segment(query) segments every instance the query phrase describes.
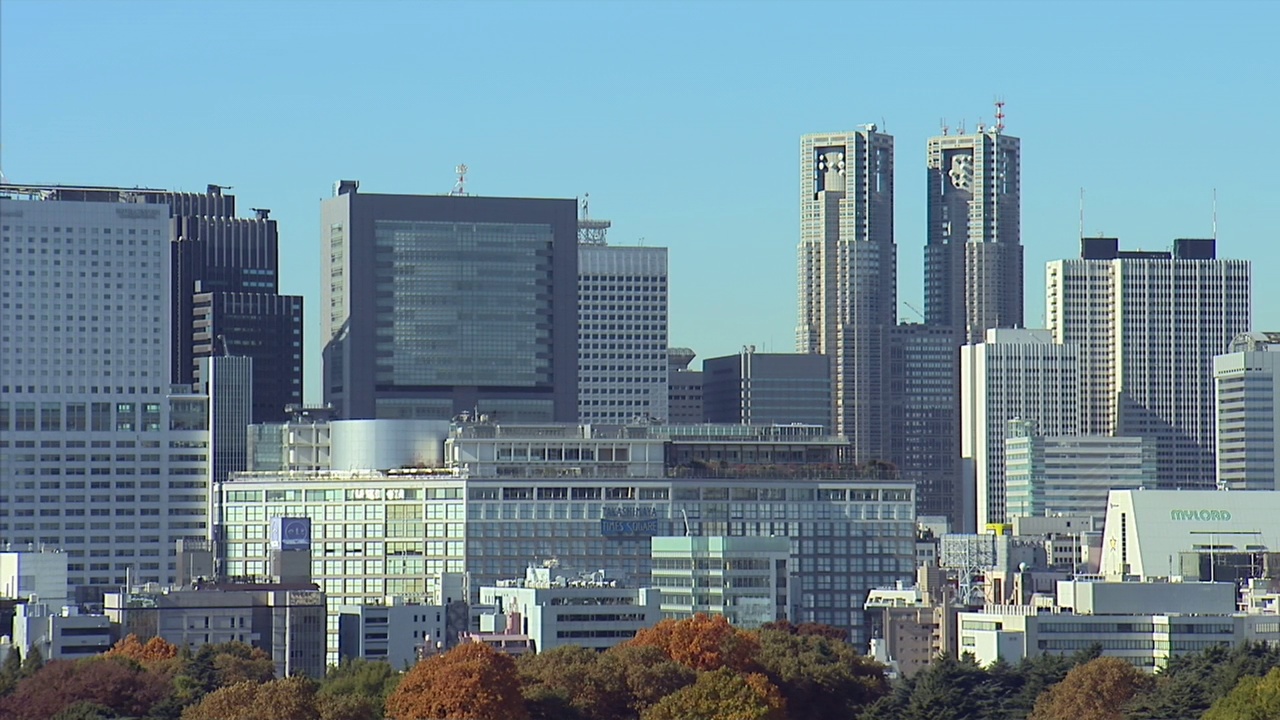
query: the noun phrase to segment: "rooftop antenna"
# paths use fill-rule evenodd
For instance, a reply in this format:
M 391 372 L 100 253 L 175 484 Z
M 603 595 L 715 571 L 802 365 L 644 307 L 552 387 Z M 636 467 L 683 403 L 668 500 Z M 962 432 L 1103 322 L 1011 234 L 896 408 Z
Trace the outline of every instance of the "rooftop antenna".
M 1085 237 L 1084 233 L 1085 225 L 1085 190 L 1082 186 L 1079 190 L 1079 234 L 1081 238 Z
M 1005 114 L 1003 109 L 1005 105 L 1005 101 L 1001 97 L 997 96 L 994 103 L 996 108 L 995 119 L 996 117 L 996 123 L 994 128 L 997 134 L 1002 133 L 1004 128 L 1004 120 Z
M 1216 188 L 1214 187 L 1212 197 L 1212 237 L 1216 243 L 1217 235 L 1217 199 Z
M 949 129 L 947 122 L 945 118 L 940 118 L 940 125 L 943 136 L 947 136 Z
M 466 175 L 469 167 L 465 164 L 460 164 L 455 167 L 455 171 L 458 176 L 458 179 L 450 193 L 451 196 L 465 196 L 469 194 L 465 191 Z
M 962 135 L 966 134 L 966 120 L 962 119 L 959 124 L 958 129 L 958 134 Z

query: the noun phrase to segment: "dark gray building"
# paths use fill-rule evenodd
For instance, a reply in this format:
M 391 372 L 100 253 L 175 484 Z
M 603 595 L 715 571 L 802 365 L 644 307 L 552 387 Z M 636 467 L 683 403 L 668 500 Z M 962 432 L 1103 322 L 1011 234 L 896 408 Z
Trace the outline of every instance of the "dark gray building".
M 281 422 L 288 417 L 287 407 L 301 405 L 303 386 L 303 297 L 262 292 L 205 292 L 192 295 L 191 337 L 190 352 L 198 364 L 201 358 L 218 355 L 252 358 L 252 423 Z
M 703 362 L 703 403 L 705 421 L 715 423 L 738 423 L 750 425 L 797 424 L 819 425 L 831 429 L 831 381 L 827 356 L 817 354 L 757 353 L 754 346 L 747 346 L 737 355 L 708 359 Z
M 668 349 L 668 423 L 674 425 L 698 424 L 704 422 L 703 372 L 689 369 L 689 367 L 696 355 L 692 349 L 672 347 Z
M 392 418 L 448 419 L 465 412 L 478 411 L 500 421 L 573 421 L 577 419 L 578 334 L 577 205 L 576 200 L 373 194 L 359 193 L 356 181 L 342 181 L 321 205 L 324 364 L 323 397 L 343 419 Z
M 882 338 L 882 386 L 885 411 L 885 459 L 895 465 L 902 479 L 915 482 L 918 516 L 947 516 L 957 527 L 961 517 L 961 491 L 960 410 L 959 329 L 905 323 L 884 328 Z

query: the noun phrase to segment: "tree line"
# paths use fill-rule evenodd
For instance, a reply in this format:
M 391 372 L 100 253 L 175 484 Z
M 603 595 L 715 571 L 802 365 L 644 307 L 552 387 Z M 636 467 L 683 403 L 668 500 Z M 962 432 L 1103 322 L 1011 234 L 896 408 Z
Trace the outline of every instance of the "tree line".
M 0 719 L 27 720 L 423 720 L 1272 720 L 1280 717 L 1280 649 L 1260 643 L 1208 650 L 1175 658 L 1154 677 L 1094 648 L 1069 657 L 1045 656 L 982 668 L 970 657 L 942 656 L 909 678 L 888 682 L 884 667 L 857 652 L 835 628 L 779 622 L 751 631 L 734 628 L 722 617 L 701 615 L 685 621 L 664 621 L 605 653 L 573 646 L 513 658 L 474 642 L 428 657 L 402 673 L 383 662 L 343 661 L 318 682 L 303 677 L 275 678 L 271 658 L 242 642 L 203 646 L 193 652 L 155 638 L 145 643 L 129 635 L 101 657 L 45 662 L 35 653 L 25 658 L 13 651 L 0 666 Z

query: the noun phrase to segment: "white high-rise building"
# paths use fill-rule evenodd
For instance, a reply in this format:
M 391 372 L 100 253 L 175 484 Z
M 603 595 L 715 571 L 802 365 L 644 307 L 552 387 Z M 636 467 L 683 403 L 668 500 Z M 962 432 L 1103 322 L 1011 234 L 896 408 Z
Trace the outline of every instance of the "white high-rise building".
M 1078 432 L 1077 409 L 1077 350 L 1075 346 L 1055 343 L 1049 330 L 991 329 L 986 332 L 985 342 L 961 347 L 961 456 L 971 461 L 976 484 L 977 528 L 982 529 L 989 523 L 1005 522 L 1005 442 L 1009 420 L 1032 420 L 1044 435 L 1070 435 Z
M 640 417 L 668 421 L 668 270 L 667 247 L 611 246 L 604 240 L 609 221 L 587 219 L 585 202 L 580 222 L 578 256 L 579 368 L 578 399 L 580 422 L 596 424 L 627 424 Z
M 888 458 L 885 433 L 887 396 L 882 390 L 882 328 L 896 326 L 896 250 L 893 220 L 893 137 L 868 124 L 857 131 L 803 135 L 801 139 L 801 230 L 799 247 L 797 352 L 827 355 L 831 367 L 834 431 L 849 438 L 856 462 Z
M 68 558 L 68 584 L 82 600 L 129 582 L 175 582 L 174 542 L 180 538 L 205 539 L 208 465 L 208 399 L 194 394 L 171 395 L 168 381 L 170 357 L 170 213 L 167 205 L 126 202 L 65 201 L 0 189 L 0 284 L 0 508 L 0 546 L 16 550 L 39 546 L 63 548 Z
M 1251 332 L 1240 335 L 1231 342 L 1230 351 L 1213 359 L 1216 413 L 1216 446 L 1217 482 L 1220 487 L 1241 490 L 1280 490 L 1280 467 L 1277 463 L 1277 452 L 1280 448 L 1280 395 L 1277 391 L 1277 372 L 1280 368 L 1280 333 Z
M 1155 445 L 1157 472 L 1161 488 L 1212 488 L 1215 476 L 1214 439 L 1213 357 L 1225 351 L 1233 338 L 1250 329 L 1250 262 L 1217 258 L 1214 239 L 1177 239 L 1171 252 L 1120 252 L 1116 238 L 1083 238 L 1081 258 L 1048 262 L 1046 318 L 1055 341 L 1079 346 L 1080 392 L 1080 433 L 1140 437 Z

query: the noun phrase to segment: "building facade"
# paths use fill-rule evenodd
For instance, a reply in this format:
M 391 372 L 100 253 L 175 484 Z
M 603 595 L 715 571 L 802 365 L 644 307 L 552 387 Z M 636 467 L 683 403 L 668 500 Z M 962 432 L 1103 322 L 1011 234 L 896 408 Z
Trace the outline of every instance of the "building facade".
M 879 385 L 882 368 L 880 328 L 896 324 L 897 308 L 893 205 L 893 138 L 870 125 L 854 132 L 803 135 L 800 144 L 800 241 L 799 248 L 797 353 L 826 355 L 832 379 L 834 431 L 849 438 L 857 462 L 885 459 L 884 397 Z
M 712 423 L 738 423 L 750 425 L 799 424 L 831 427 L 831 382 L 827 356 L 814 354 L 757 353 L 754 346 L 747 346 L 737 355 L 706 359 L 703 363 L 703 404 L 705 421 Z
M 188 350 L 194 357 L 198 371 L 200 359 L 212 356 L 234 356 L 252 359 L 252 373 L 249 383 L 253 400 L 251 421 L 257 423 L 285 421 L 289 407 L 300 405 L 302 398 L 303 297 L 285 296 L 261 292 L 200 292 L 193 295 L 190 331 L 194 335 Z M 195 381 L 202 380 L 197 371 Z
M 624 424 L 639 418 L 668 419 L 668 297 L 667 248 L 657 247 L 607 245 L 602 237 L 597 241 L 578 243 L 578 297 L 579 337 L 578 420 L 583 423 Z
M 962 456 L 971 461 L 976 485 L 977 528 L 1006 521 L 1005 441 L 1009 421 L 1017 419 L 1034 421 L 1039 432 L 1051 436 L 1078 434 L 1078 354 L 1075 345 L 1056 343 L 1050 331 L 993 329 L 986 332 L 985 342 L 961 347 Z
M 358 182 L 342 181 L 334 197 L 321 201 L 322 317 L 324 352 L 323 397 L 343 419 L 393 418 L 446 420 L 473 411 L 507 421 L 576 421 L 578 413 L 578 327 L 577 208 L 574 200 L 398 195 L 358 193 Z
M 669 348 L 668 353 L 669 364 L 668 387 L 669 398 L 667 423 L 671 424 L 688 425 L 704 422 L 703 371 L 689 369 L 696 354 L 689 348 Z
M 1213 488 L 1215 479 L 1213 357 L 1225 352 L 1232 339 L 1250 329 L 1250 262 L 1217 258 L 1214 239 L 1176 239 L 1171 252 L 1121 252 L 1115 238 L 1085 238 L 1080 259 L 1050 261 L 1047 268 L 1047 321 L 1055 341 L 1079 347 L 1080 395 L 1080 433 L 1142 437 L 1155 445 L 1158 478 L 1163 488 Z
M 691 618 L 698 614 L 722 615 L 735 627 L 751 629 L 769 623 L 790 618 L 792 584 L 790 574 L 791 540 L 785 537 L 676 536 L 652 538 L 652 583 L 661 593 L 661 618 L 678 620 Z
M 1280 447 L 1280 397 L 1276 384 L 1280 342 L 1280 334 L 1251 332 L 1234 338 L 1228 352 L 1213 358 L 1216 442 L 1217 486 L 1238 490 L 1280 490 L 1280 467 L 1277 463 L 1277 451 Z
M 311 517 L 313 574 L 330 599 L 331 632 L 336 632 L 338 606 L 372 603 L 389 595 L 429 598 L 431 579 L 447 573 L 470 573 L 472 602 L 478 600 L 478 587 L 523 574 L 529 563 L 555 558 L 568 567 L 597 567 L 631 588 L 652 586 L 652 536 L 703 536 L 790 537 L 793 584 L 789 587 L 795 622 L 820 622 L 848 629 L 856 642 L 866 642 L 862 598 L 870 588 L 910 578 L 914 572 L 915 508 L 911 484 L 888 480 L 809 480 L 774 478 L 717 478 L 487 477 L 467 476 L 458 468 L 377 472 L 241 473 L 222 485 L 218 518 L 224 532 L 227 575 L 265 575 L 269 571 L 264 539 L 271 517 Z
M 0 281 L 5 296 L 0 308 L 0 467 L 0 545 L 62 547 L 68 558 L 68 584 L 79 601 L 95 599 L 103 590 L 131 582 L 172 582 L 176 576 L 175 540 L 206 538 L 208 493 L 208 400 L 201 395 L 169 393 L 170 330 L 169 211 L 164 205 L 127 202 L 114 190 L 102 201 L 43 199 L 62 195 L 51 191 L 18 192 L 7 185 L 0 200 Z
M 1023 252 L 1020 240 L 1020 139 L 1004 134 L 1002 124 L 972 132 L 938 136 L 928 139 L 928 237 L 925 252 L 925 324 L 958 328 L 963 343 L 982 343 L 987 329 L 1023 327 Z
M 1112 490 L 1154 488 L 1157 482 L 1153 449 L 1141 438 L 1100 436 L 1047 436 L 1039 434 L 1035 422 L 1027 420 L 1011 420 L 1006 436 L 1005 452 L 1006 518 L 1057 515 L 1087 516 L 1101 520 L 1106 514 L 1108 493 Z
M 341 659 L 363 659 L 375 662 L 385 662 L 395 669 L 412 667 L 420 659 L 453 644 L 447 630 L 448 622 L 446 608 L 442 606 L 407 602 L 391 596 L 382 604 L 349 605 L 339 608 L 338 635 L 338 654 Z

